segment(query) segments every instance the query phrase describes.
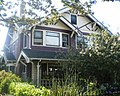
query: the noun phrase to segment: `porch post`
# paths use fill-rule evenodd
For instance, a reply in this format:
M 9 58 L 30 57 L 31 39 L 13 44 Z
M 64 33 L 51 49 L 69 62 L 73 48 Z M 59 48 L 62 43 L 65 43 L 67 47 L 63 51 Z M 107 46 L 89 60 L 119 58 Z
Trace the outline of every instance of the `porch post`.
M 10 69 L 10 64 L 8 67 L 8 72 L 12 71 Z
M 41 84 L 41 71 L 42 73 L 41 69 L 41 65 L 40 67 L 40 76 L 39 81 L 40 79 L 40 86 Z
M 26 82 L 27 79 L 27 66 L 23 61 L 19 61 L 21 62 L 21 65 L 22 63 L 25 68 L 25 71 L 23 75 L 25 76 L 23 77 L 25 80 Z
M 37 64 L 37 86 L 39 86 L 40 82 L 40 75 L 39 77 L 40 73 L 39 68 L 40 68 L 39 61 Z
M 36 84 L 36 73 L 37 75 L 36 70 L 37 72 L 36 68 L 37 69 L 34 63 L 32 62 L 31 61 L 32 65 L 32 79 L 34 84 Z
M 25 80 L 27 80 L 27 66 L 25 66 Z

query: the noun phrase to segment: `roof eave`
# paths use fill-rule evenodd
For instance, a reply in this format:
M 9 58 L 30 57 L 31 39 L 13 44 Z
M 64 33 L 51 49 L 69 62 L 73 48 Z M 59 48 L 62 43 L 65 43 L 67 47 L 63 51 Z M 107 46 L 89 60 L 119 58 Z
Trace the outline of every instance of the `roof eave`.
M 56 59 L 44 58 L 28 58 L 31 60 L 40 60 L 53 61 L 65 61 L 67 59 Z

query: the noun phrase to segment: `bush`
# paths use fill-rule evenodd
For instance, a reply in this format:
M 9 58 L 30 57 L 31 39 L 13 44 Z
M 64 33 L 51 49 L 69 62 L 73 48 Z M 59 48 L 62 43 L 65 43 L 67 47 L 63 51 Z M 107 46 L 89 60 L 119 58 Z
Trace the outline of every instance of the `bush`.
M 57 85 L 56 86 L 55 88 L 52 88 L 51 95 L 49 96 L 80 96 L 80 92 L 79 94 L 80 89 L 75 83 L 71 83 L 71 84 L 61 86 Z
M 49 90 L 44 87 L 39 88 L 35 88 L 35 86 L 33 85 L 31 85 L 27 83 L 16 82 L 12 82 L 9 87 L 9 94 L 16 96 L 49 96 L 50 94 L 50 90 Z
M 0 93 L 8 93 L 8 88 L 11 82 L 17 82 L 22 80 L 17 76 L 14 74 L 9 72 L 5 72 L 3 69 L 1 72 L 0 70 Z

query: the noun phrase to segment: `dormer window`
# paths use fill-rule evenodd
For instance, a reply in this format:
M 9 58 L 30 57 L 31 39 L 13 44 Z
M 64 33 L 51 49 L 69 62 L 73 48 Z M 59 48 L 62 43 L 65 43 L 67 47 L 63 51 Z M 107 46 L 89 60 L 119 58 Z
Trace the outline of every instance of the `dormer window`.
M 75 15 L 71 15 L 71 24 L 75 24 L 76 26 L 77 22 L 77 16 Z

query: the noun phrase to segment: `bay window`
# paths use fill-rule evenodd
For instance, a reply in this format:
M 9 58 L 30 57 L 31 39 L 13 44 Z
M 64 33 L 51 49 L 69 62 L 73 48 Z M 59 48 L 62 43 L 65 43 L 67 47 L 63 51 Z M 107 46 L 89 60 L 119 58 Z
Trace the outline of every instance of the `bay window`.
M 57 32 L 45 30 L 35 30 L 33 33 L 33 39 L 32 44 L 35 45 L 40 45 L 54 47 L 68 47 L 69 35 L 65 33 L 61 32 Z
M 27 36 L 28 35 L 24 34 L 24 48 L 27 47 Z
M 53 46 L 60 46 L 60 34 L 55 32 L 48 32 L 47 30 L 46 35 L 46 45 Z
M 34 34 L 34 44 L 37 45 L 43 45 L 43 31 L 36 31 L 35 29 Z

